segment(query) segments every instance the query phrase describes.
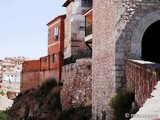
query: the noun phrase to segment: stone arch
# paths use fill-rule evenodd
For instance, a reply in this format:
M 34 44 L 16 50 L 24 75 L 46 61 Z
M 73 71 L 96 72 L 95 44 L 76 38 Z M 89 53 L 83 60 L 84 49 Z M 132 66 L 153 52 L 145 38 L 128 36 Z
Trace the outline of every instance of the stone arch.
M 160 20 L 160 10 L 155 10 L 157 11 L 150 12 L 146 14 L 143 12 L 138 14 L 136 10 L 135 13 L 132 17 L 128 22 L 123 22 L 123 20 L 119 21 L 116 27 L 115 36 L 115 67 L 114 65 L 115 73 L 115 82 L 116 90 L 125 86 L 126 81 L 125 74 L 125 59 L 134 59 L 141 60 L 142 39 L 145 32 L 148 27 L 153 23 L 159 20 Z
M 141 59 L 142 53 L 141 54 L 142 48 L 142 39 L 145 32 L 150 25 L 159 20 L 160 20 L 160 10 L 157 11 L 149 13 L 140 20 L 133 30 L 133 32 L 131 40 L 131 54 L 135 54 L 136 55 L 133 55 L 137 57 L 132 59 Z

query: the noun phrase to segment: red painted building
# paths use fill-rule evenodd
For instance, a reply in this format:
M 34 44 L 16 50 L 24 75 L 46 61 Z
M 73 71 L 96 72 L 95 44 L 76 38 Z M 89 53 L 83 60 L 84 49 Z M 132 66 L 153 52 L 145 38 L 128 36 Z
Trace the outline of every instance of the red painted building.
M 24 74 L 24 72 L 41 71 L 47 71 L 54 70 L 56 73 L 55 78 L 58 80 L 62 79 L 61 78 L 61 68 L 63 64 L 63 59 L 64 41 L 64 20 L 66 16 L 67 15 L 60 15 L 51 21 L 47 24 L 48 28 L 48 55 L 40 58 L 39 60 L 33 60 L 27 61 L 23 63 L 23 67 L 22 71 Z M 23 82 L 23 79 L 22 80 Z
M 63 64 L 63 58 L 64 42 L 64 20 L 66 16 L 64 15 L 60 15 L 62 16 L 59 16 L 54 19 L 47 24 L 48 26 L 48 47 L 49 63 L 49 67 L 50 65 L 49 69 L 52 70 L 59 69 L 59 79 L 61 75 L 61 68 Z

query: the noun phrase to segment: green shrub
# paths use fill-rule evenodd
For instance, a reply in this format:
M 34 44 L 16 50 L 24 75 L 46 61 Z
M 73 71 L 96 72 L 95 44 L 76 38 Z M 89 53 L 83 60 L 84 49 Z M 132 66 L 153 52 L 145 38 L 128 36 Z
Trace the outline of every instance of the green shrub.
M 5 94 L 3 90 L 1 90 L 0 95 L 4 96 L 3 95 Z
M 121 91 L 117 93 L 118 94 L 114 96 L 109 103 L 109 104 L 111 107 L 113 111 L 113 120 L 127 120 L 130 119 L 125 117 L 125 113 L 130 113 L 131 107 L 131 105 L 134 100 L 134 93 L 129 91 L 125 92 L 123 91 Z
M 7 120 L 8 115 L 9 111 L 9 109 L 4 110 L 6 111 L 0 111 L 0 120 Z
M 99 116 L 97 114 L 96 119 L 96 120 L 100 120 Z
M 49 92 L 51 92 L 49 91 L 58 86 L 57 81 L 53 78 L 54 79 L 49 79 L 45 81 L 39 89 L 40 92 L 41 90 L 41 94 L 45 94 Z
M 106 116 L 107 114 L 105 110 L 103 111 L 102 112 L 102 120 L 106 120 Z
M 58 119 L 59 120 L 90 120 L 92 116 L 91 113 L 91 108 L 89 105 L 88 107 L 84 107 L 72 108 L 71 109 L 62 111 Z

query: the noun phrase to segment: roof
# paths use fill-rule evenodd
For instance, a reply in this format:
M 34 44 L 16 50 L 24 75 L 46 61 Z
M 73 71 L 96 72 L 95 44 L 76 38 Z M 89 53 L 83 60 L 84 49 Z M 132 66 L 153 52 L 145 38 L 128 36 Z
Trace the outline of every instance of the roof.
M 61 6 L 66 7 L 73 1 L 75 0 L 66 0 L 66 2 Z
M 64 15 L 60 15 L 54 18 L 54 19 L 47 23 L 47 25 L 51 24 L 52 23 L 60 18 L 61 18 L 65 19 L 66 17 L 65 13 Z
M 83 13 L 83 16 L 85 16 L 94 10 L 91 8 L 89 9 Z

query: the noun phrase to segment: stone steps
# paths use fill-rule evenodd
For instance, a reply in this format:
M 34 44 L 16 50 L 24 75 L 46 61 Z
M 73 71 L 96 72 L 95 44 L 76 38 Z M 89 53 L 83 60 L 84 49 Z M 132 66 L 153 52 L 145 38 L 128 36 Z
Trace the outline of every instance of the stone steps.
M 143 108 L 142 106 L 139 110 L 130 120 L 160 120 L 160 80 L 157 85 L 153 88 L 156 88 L 152 91 L 151 95 L 152 97 L 147 99 L 143 106 Z

